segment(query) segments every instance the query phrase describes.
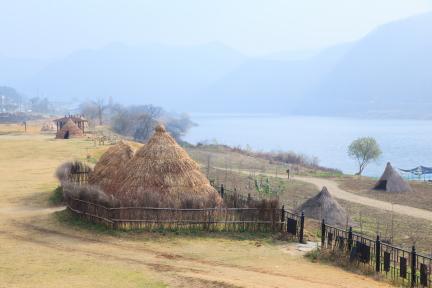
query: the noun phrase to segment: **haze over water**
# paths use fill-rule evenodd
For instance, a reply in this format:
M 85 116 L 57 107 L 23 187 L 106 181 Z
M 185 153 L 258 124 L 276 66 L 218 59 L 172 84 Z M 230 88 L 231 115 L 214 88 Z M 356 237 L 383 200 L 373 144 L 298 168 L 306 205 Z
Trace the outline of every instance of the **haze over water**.
M 364 174 L 368 176 L 380 176 L 387 162 L 390 161 L 395 167 L 405 169 L 413 168 L 419 165 L 432 166 L 432 125 L 431 121 L 423 120 L 367 119 L 369 120 L 329 117 L 313 117 L 258 115 L 192 114 L 192 120 L 199 125 L 191 129 L 185 140 L 195 144 L 204 140 L 216 140 L 218 143 L 244 147 L 248 145 L 257 150 L 271 151 L 275 150 L 292 151 L 319 158 L 320 165 L 339 169 L 346 173 L 353 174 L 357 170 L 356 162 L 347 156 L 347 147 L 355 138 L 369 136 L 375 137 L 380 145 L 383 152 L 381 159 L 376 163 L 370 164 Z

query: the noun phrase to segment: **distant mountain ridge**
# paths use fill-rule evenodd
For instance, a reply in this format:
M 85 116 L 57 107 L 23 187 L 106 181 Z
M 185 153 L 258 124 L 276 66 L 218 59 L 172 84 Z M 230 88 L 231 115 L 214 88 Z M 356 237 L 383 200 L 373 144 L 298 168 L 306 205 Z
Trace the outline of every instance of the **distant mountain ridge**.
M 109 98 L 128 104 L 137 103 L 150 103 L 163 106 L 169 110 L 196 112 L 303 114 L 320 115 L 430 118 L 432 114 L 432 12 L 384 25 L 376 29 L 358 41 L 329 48 L 316 54 L 310 51 L 291 53 L 280 52 L 267 57 L 251 58 L 223 45 L 215 43 L 189 47 L 177 47 L 157 44 L 140 47 L 131 47 L 119 44 L 110 45 L 100 49 L 79 51 L 64 58 L 47 63 L 0 57 L 0 85 L 10 85 L 27 94 L 38 92 L 55 100 L 67 99 L 77 102 L 92 98 Z M 295 60 L 295 55 L 303 56 Z M 309 54 L 314 56 L 303 57 Z
M 311 113 L 330 114 L 335 113 L 345 115 L 358 114 L 359 111 L 369 111 L 372 115 L 403 116 L 416 116 L 427 117 L 432 115 L 432 13 L 430 13 L 387 24 L 373 31 L 355 44 L 331 73 L 322 78 L 320 83 L 304 97 L 309 102 L 317 103 Z

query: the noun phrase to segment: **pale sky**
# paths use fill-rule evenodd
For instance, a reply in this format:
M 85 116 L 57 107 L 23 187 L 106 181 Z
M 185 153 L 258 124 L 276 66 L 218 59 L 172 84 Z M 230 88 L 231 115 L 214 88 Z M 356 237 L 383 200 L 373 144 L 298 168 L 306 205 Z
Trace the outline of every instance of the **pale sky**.
M 144 45 L 148 43 L 161 43 L 175 45 L 193 45 L 211 42 L 219 42 L 252 56 L 280 51 L 313 50 L 340 43 L 358 39 L 381 24 L 418 14 L 432 11 L 432 0 L 265 0 L 153 0 L 0 0 L 0 55 L 12 57 L 48 58 L 61 57 L 79 49 L 98 48 L 116 42 L 132 45 Z

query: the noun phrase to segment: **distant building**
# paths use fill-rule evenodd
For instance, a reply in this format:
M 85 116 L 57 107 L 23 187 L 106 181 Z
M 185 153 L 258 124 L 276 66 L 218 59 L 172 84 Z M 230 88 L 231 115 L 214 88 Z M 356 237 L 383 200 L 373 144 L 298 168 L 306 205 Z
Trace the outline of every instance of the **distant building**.
M 59 132 L 68 121 L 69 120 L 71 120 L 83 133 L 87 132 L 85 130 L 88 126 L 88 120 L 87 120 L 81 115 L 65 115 L 64 117 L 54 120 L 54 121 L 56 124 L 57 132 Z

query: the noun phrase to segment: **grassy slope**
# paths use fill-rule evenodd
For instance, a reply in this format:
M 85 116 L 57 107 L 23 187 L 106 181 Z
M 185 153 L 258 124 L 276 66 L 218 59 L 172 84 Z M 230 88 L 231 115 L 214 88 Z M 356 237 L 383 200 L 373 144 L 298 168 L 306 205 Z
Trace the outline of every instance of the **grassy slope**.
M 63 161 L 73 159 L 84 159 L 89 154 L 95 158 L 107 147 L 94 147 L 92 142 L 83 140 L 54 141 L 51 136 L 31 135 L 17 135 L 13 132 L 0 137 L 0 174 L 3 178 L 0 182 L 0 243 L 0 278 L 4 287 L 34 287 L 36 282 L 40 287 L 213 287 L 282 287 L 286 285 L 298 287 L 333 287 L 335 282 L 341 287 L 388 287 L 384 284 L 378 283 L 360 276 L 350 274 L 333 267 L 312 264 L 303 259 L 285 243 L 268 238 L 242 236 L 228 238 L 213 234 L 195 235 L 167 235 L 146 233 L 128 234 L 116 234 L 91 231 L 80 226 L 65 225 L 47 209 L 49 196 L 57 184 L 53 176 L 53 171 Z
M 354 230 L 374 237 L 379 229 L 382 239 L 390 239 L 393 232 L 394 242 L 408 249 L 415 243 L 423 253 L 430 253 L 432 238 L 432 223 L 425 220 L 394 214 L 377 209 L 345 201 L 339 200 L 340 204 L 345 208 L 357 224 Z M 269 173 L 281 175 L 281 171 L 286 171 L 285 165 L 272 164 L 267 161 L 241 155 L 237 153 L 224 150 L 207 150 L 192 148 L 188 151 L 197 160 L 203 164 L 203 172 L 207 173 L 208 154 L 210 157 L 210 178 L 216 179 L 222 183 L 226 183 L 227 187 L 237 187 L 241 192 L 255 194 L 253 179 L 259 179 L 259 173 Z M 411 183 L 416 191 L 412 194 L 397 194 L 390 195 L 384 192 L 371 191 L 370 189 L 377 180 L 365 177 L 359 178 L 348 176 L 330 177 L 341 184 L 341 188 L 354 193 L 381 200 L 426 209 L 432 209 L 432 185 L 424 183 Z M 284 188 L 280 198 L 287 208 L 293 209 L 318 192 L 318 188 L 311 184 L 298 181 L 289 181 L 270 177 L 270 181 L 274 187 L 279 187 L 281 180 Z M 310 220 L 308 229 L 312 232 L 318 225 Z M 236 170 L 250 171 L 249 175 L 236 172 Z M 310 170 L 307 175 L 319 176 L 319 173 L 310 174 Z M 392 233 L 392 218 L 394 227 Z M 215 170 L 214 166 L 220 168 Z

